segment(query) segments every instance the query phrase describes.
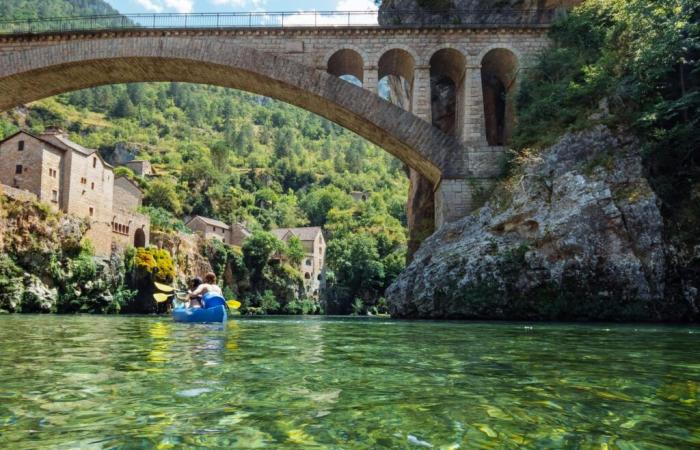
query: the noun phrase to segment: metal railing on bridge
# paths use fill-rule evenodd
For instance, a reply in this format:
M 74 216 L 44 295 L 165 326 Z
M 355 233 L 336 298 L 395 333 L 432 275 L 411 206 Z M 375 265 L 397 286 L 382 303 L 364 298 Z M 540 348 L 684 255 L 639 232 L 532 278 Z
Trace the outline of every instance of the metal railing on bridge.
M 482 27 L 511 27 L 520 26 L 541 27 L 550 25 L 556 14 L 556 10 L 550 9 L 524 10 L 504 9 L 479 9 L 471 10 L 418 11 L 414 10 L 362 11 L 263 12 L 229 13 L 172 13 L 105 15 L 15 20 L 0 20 L 0 34 L 31 34 L 82 31 L 141 29 L 213 29 L 246 28 L 337 27 L 372 26 L 385 28 L 402 27 L 434 27 L 457 28 Z

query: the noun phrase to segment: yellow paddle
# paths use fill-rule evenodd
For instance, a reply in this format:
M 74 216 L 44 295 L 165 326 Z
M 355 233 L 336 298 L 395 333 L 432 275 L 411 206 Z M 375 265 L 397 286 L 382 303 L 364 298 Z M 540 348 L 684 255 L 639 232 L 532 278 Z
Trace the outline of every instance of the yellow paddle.
M 240 301 L 234 300 L 233 299 L 231 300 L 226 301 L 226 303 L 230 309 L 239 309 L 241 305 Z
M 160 303 L 167 301 L 171 296 L 172 298 L 172 294 L 156 293 L 153 296 L 155 301 L 159 303 Z
M 163 292 L 172 292 L 176 289 L 168 285 L 156 282 L 154 282 L 155 287 L 160 291 Z

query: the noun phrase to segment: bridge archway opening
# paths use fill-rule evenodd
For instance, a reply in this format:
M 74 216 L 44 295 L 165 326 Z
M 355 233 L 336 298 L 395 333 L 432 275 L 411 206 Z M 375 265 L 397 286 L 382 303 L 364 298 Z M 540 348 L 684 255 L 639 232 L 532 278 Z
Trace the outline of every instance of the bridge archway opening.
M 364 80 L 364 64 L 362 56 L 356 51 L 352 49 L 342 49 L 337 51 L 328 59 L 327 68 L 328 73 L 358 86 L 363 86 Z
M 514 95 L 517 85 L 517 77 L 518 63 L 516 55 L 509 50 L 501 48 L 490 50 L 483 58 L 481 64 L 481 71 L 484 113 L 486 139 L 489 145 L 494 146 L 506 145 L 510 138 L 515 119 Z
M 445 48 L 434 53 L 430 60 L 431 111 L 433 125 L 449 135 L 460 136 L 462 129 L 462 124 L 464 97 L 464 82 L 466 67 L 466 57 L 459 51 L 452 48 Z
M 404 49 L 391 49 L 383 54 L 379 60 L 378 65 L 379 95 L 407 111 L 412 111 L 413 90 L 415 67 L 415 61 L 412 55 Z

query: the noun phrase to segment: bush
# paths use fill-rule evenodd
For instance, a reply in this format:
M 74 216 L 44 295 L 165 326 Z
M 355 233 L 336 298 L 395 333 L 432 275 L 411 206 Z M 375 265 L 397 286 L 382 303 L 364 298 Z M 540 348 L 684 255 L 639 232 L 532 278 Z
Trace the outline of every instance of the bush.
M 164 283 L 171 283 L 176 276 L 172 258 L 166 250 L 152 247 L 146 248 L 138 248 L 136 251 L 134 266 L 137 272 L 140 272 L 141 276 L 136 278 L 142 278 L 146 276 L 152 280 Z
M 24 273 L 7 254 L 0 254 L 0 311 L 11 312 L 21 312 L 21 306 L 22 298 L 24 291 L 24 287 L 22 282 Z

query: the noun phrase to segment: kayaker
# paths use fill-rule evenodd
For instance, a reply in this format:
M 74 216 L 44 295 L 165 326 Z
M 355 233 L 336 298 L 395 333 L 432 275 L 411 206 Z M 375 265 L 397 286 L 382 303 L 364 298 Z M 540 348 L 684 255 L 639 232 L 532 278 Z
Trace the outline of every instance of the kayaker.
M 197 276 L 190 280 L 189 287 L 188 297 L 189 301 L 186 305 L 186 307 L 191 308 L 201 308 L 202 306 L 201 299 L 201 295 L 197 295 L 193 296 L 194 291 L 196 291 L 202 284 L 202 279 Z
M 204 283 L 200 284 L 197 288 L 188 295 L 188 298 L 201 297 L 208 293 L 214 294 L 220 297 L 224 297 L 221 289 L 216 283 L 216 274 L 210 272 L 205 275 L 204 279 Z

